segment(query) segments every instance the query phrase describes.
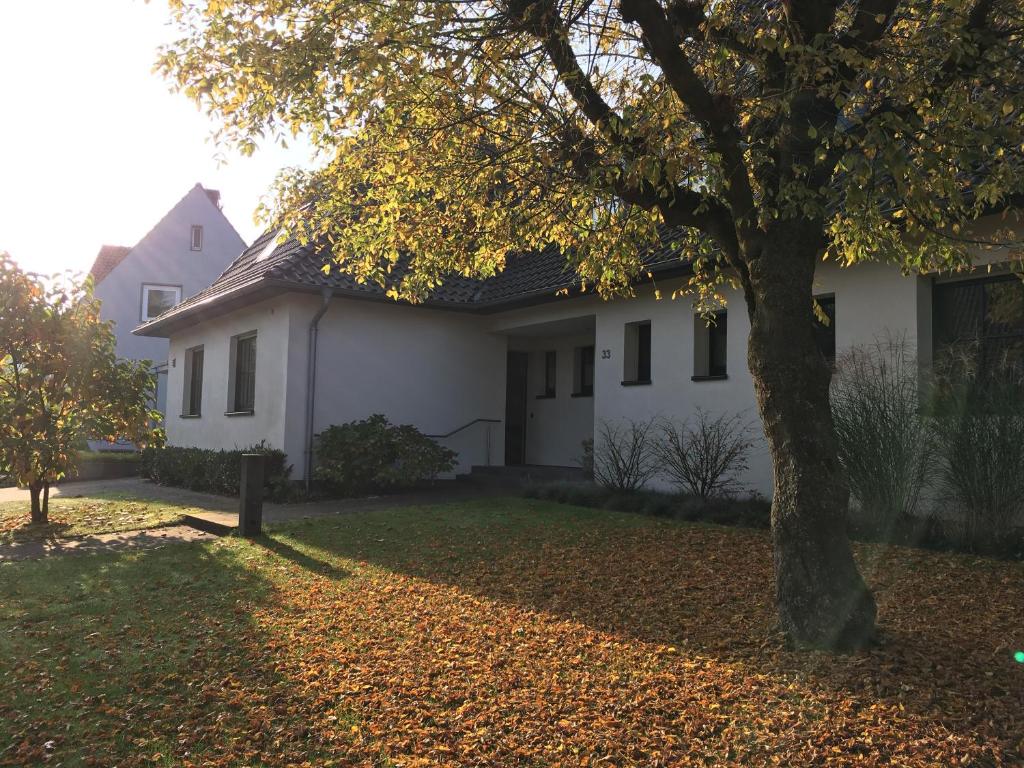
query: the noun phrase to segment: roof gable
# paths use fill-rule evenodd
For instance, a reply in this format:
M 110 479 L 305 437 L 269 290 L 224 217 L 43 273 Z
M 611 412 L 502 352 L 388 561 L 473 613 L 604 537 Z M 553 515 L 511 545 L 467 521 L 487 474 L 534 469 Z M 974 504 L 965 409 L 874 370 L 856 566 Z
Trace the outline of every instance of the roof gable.
M 101 282 L 128 254 L 132 249 L 131 247 L 114 245 L 102 245 L 89 271 L 95 283 Z

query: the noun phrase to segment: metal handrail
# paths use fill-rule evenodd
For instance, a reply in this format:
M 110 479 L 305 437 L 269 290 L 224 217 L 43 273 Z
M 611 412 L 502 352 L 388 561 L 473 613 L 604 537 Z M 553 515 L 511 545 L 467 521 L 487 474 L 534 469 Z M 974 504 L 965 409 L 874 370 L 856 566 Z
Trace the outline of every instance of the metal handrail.
M 457 428 L 446 434 L 429 434 L 423 436 L 433 439 L 442 439 L 450 437 L 478 423 L 501 423 L 500 419 L 477 418 Z

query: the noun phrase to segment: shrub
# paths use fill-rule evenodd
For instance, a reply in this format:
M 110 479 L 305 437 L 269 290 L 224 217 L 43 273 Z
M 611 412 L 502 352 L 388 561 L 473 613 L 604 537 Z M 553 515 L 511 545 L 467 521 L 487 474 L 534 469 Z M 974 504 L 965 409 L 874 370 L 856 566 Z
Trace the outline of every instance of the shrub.
M 592 452 L 593 475 L 596 482 L 607 488 L 626 491 L 637 490 L 656 474 L 657 467 L 649 436 L 654 420 L 645 422 L 610 423 L 606 421 L 602 422 L 598 439 L 594 441 Z
M 140 455 L 140 474 L 159 484 L 203 492 L 234 496 L 239 494 L 242 453 L 261 453 L 266 457 L 264 483 L 267 498 L 283 501 L 293 494 L 293 486 L 289 478 L 291 470 L 285 452 L 269 447 L 264 441 L 260 443 L 244 449 L 223 450 L 170 446 L 144 449 Z
M 939 495 L 951 514 L 945 516 L 944 523 L 964 546 L 977 551 L 1000 552 L 1019 545 L 1020 531 L 1013 528 L 1024 524 L 1024 376 L 1019 369 L 1009 365 L 999 365 L 986 373 L 979 373 L 973 365 L 951 359 L 939 373 L 931 402 L 932 423 L 939 454 Z
M 316 437 L 316 461 L 313 478 L 327 490 L 345 495 L 395 490 L 412 486 L 433 478 L 440 473 L 452 470 L 455 464 L 456 454 L 425 436 L 411 425 L 392 426 L 384 415 L 376 414 L 365 420 L 330 426 Z
M 661 424 L 661 440 L 655 445 L 655 452 L 662 472 L 682 491 L 698 497 L 705 502 L 715 498 L 730 497 L 742 490 L 739 476 L 749 468 L 748 457 L 752 444 L 749 426 L 739 414 L 725 414 L 712 418 L 705 410 L 697 409 L 693 422 L 688 420 L 680 424 L 668 421 Z
M 839 359 L 831 393 L 832 412 L 838 443 L 839 457 L 848 478 L 851 494 L 860 508 L 858 527 L 877 529 L 879 535 L 892 528 L 901 516 L 913 516 L 918 507 L 922 491 L 927 481 L 933 454 L 927 420 L 922 418 L 919 399 L 919 374 L 915 357 L 902 336 L 877 339 L 873 345 L 853 348 Z

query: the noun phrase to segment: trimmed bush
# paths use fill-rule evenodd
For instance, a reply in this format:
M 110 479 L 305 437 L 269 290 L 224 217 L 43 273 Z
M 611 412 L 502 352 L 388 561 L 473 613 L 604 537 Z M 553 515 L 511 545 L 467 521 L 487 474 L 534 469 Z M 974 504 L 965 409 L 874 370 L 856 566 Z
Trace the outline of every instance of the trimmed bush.
M 188 447 L 167 446 L 160 448 L 146 448 L 141 452 L 140 474 L 159 484 L 203 492 L 232 496 L 238 496 L 240 489 L 241 458 L 243 453 L 260 453 L 266 456 L 265 473 L 265 491 L 269 499 L 283 500 L 293 496 L 293 486 L 289 478 L 291 469 L 284 452 L 261 443 L 244 449 L 217 450 Z
M 656 458 L 651 444 L 650 435 L 654 420 L 645 422 L 626 421 L 622 423 L 602 422 L 597 439 L 593 441 L 589 458 L 585 455 L 584 462 L 590 462 L 595 481 L 606 488 L 621 491 L 634 491 L 640 488 L 657 473 Z
M 314 478 L 325 491 L 343 495 L 393 491 L 416 486 L 454 468 L 457 454 L 428 438 L 411 425 L 392 425 L 382 414 L 374 414 L 367 419 L 329 427 L 316 436 Z
M 741 476 L 750 467 L 748 458 L 752 447 L 750 427 L 741 414 L 722 414 L 714 418 L 705 410 L 698 408 L 693 419 L 679 424 L 669 421 L 661 423 L 661 439 L 655 443 L 654 452 L 664 474 L 681 491 L 698 497 L 707 504 L 713 499 L 730 498 L 742 492 Z

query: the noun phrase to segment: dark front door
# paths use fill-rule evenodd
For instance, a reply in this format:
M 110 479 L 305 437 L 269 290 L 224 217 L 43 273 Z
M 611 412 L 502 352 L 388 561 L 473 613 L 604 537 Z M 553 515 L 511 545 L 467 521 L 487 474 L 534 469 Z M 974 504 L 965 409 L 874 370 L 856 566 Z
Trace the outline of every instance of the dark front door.
M 528 354 L 524 352 L 508 351 L 507 361 L 506 411 L 505 424 L 505 465 L 520 465 L 525 463 L 527 411 L 527 374 Z

